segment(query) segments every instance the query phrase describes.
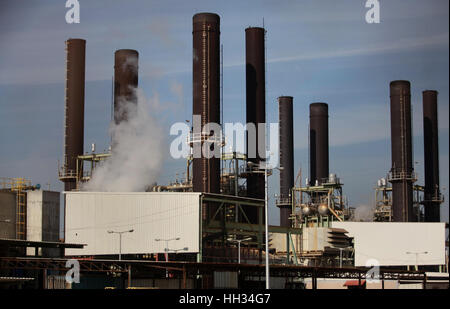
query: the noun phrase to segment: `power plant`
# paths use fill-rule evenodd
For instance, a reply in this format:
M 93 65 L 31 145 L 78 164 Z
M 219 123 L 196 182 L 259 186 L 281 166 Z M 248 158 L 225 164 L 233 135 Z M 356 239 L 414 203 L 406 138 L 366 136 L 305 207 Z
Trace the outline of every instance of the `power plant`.
M 41 189 L 26 179 L 2 178 L 0 192 L 0 218 L 7 218 L 8 224 L 0 225 L 0 276 L 13 277 L 18 268 L 27 279 L 19 282 L 18 287 L 63 288 L 260 288 L 270 284 L 270 288 L 407 288 L 448 288 L 448 253 L 446 249 L 446 222 L 441 222 L 440 209 L 443 199 L 439 185 L 439 158 L 437 114 L 438 92 L 434 90 L 423 91 L 424 172 L 425 185 L 419 185 L 414 167 L 411 116 L 411 83 L 405 80 L 390 81 L 391 169 L 376 183 L 374 219 L 368 223 L 355 220 L 355 210 L 344 193 L 344 184 L 330 164 L 330 130 L 333 126 L 332 102 L 312 102 L 309 106 L 308 159 L 308 174 L 295 176 L 294 111 L 307 114 L 308 109 L 298 97 L 278 96 L 278 121 L 279 167 L 269 165 L 267 146 L 267 106 L 266 91 L 266 29 L 262 26 L 245 28 L 245 99 L 246 139 L 245 153 L 224 151 L 227 144 L 221 121 L 221 29 L 221 17 L 214 13 L 197 13 L 192 19 L 192 117 L 187 140 L 186 178 L 167 184 L 146 183 L 146 190 L 139 192 L 99 192 L 85 190 L 99 165 L 114 157 L 119 141 L 113 134 L 109 152 L 84 154 L 85 70 L 87 43 L 82 39 L 67 39 L 66 44 L 66 74 L 63 160 L 58 166 L 58 177 L 64 184 L 63 200 L 64 206 L 64 237 L 59 238 L 59 193 Z M 132 120 L 139 102 L 136 92 L 139 82 L 139 61 L 147 56 L 133 49 L 119 49 L 114 52 L 113 121 L 116 125 Z M 269 225 L 266 220 L 268 209 L 268 177 L 279 169 L 279 192 L 275 202 L 280 214 L 280 225 Z M 78 260 L 81 271 L 81 283 L 65 282 L 66 261 Z M 372 283 L 366 275 L 372 266 L 379 266 L 379 280 Z

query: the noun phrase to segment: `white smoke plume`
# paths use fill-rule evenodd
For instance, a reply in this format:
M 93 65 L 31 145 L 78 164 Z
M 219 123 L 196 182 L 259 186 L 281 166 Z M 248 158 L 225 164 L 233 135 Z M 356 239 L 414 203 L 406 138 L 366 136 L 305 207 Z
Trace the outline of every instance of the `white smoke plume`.
M 167 149 L 165 140 L 162 128 L 155 119 L 152 112 L 159 110 L 160 103 L 157 95 L 150 99 L 146 99 L 142 91 L 139 89 L 136 90 L 137 101 L 137 105 L 132 103 L 122 105 L 127 109 L 128 120 L 122 121 L 118 124 L 112 123 L 110 127 L 110 133 L 113 137 L 112 156 L 96 167 L 89 182 L 85 183 L 81 189 L 85 191 L 135 192 L 144 191 L 149 184 L 156 182 L 160 174 L 164 156 L 164 149 Z
M 128 55 L 122 65 L 122 70 L 125 71 L 130 70 L 134 73 L 137 73 L 138 69 L 138 56 L 131 54 L 132 55 Z
M 374 212 L 375 210 L 373 206 L 365 205 L 360 205 L 356 207 L 355 206 L 354 216 L 354 220 L 352 221 L 358 221 L 358 222 L 362 221 L 365 222 L 369 222 L 373 221 L 374 217 Z

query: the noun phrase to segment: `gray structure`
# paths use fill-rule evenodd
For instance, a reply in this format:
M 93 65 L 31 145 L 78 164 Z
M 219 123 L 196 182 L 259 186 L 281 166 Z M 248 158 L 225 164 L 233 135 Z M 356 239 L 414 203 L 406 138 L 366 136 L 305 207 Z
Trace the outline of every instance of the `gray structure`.
M 16 195 L 14 192 L 7 190 L 0 190 L 0 238 L 14 239 L 18 238 L 16 236 Z
M 27 191 L 27 240 L 32 241 L 41 241 L 58 242 L 60 238 L 60 192 L 37 190 L 35 191 Z M 40 255 L 48 257 L 57 257 L 59 254 L 59 249 L 49 248 L 42 248 L 38 251 Z M 34 255 L 34 249 L 31 248 L 26 252 L 30 255 Z

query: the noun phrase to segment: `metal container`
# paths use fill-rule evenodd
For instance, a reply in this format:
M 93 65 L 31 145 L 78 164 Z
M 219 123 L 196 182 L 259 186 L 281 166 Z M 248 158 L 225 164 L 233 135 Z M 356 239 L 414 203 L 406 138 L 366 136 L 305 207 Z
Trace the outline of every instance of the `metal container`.
M 400 222 L 408 222 L 415 221 L 413 211 L 413 194 L 412 190 L 413 176 L 412 155 L 411 118 L 410 87 L 410 81 L 399 80 L 390 82 L 391 134 L 392 166 L 391 171 L 392 193 L 392 207 L 393 221 Z
M 438 119 L 437 100 L 438 92 L 434 90 L 423 91 L 423 119 L 424 141 L 424 155 L 425 177 L 425 194 L 424 198 L 425 216 L 425 222 L 440 222 L 440 204 L 439 175 L 439 156 L 438 133 Z
M 311 208 L 309 206 L 305 206 L 300 210 L 302 210 L 302 214 L 305 216 L 309 216 L 312 212 L 311 213 Z
M 335 184 L 337 181 L 336 174 L 331 173 L 329 176 L 329 183 Z
M 327 215 L 329 211 L 328 206 L 327 204 L 320 204 L 318 208 L 318 213 L 323 216 Z

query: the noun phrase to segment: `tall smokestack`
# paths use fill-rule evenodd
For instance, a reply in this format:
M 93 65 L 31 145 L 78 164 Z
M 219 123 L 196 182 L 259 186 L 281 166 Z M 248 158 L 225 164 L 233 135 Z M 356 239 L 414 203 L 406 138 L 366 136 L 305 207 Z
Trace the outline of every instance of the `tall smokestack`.
M 116 124 L 128 119 L 130 109 L 125 106 L 125 104 L 133 104 L 137 105 L 137 98 L 135 89 L 138 87 L 138 58 L 139 54 L 136 50 L 126 49 L 122 49 L 115 52 L 114 79 L 114 119 Z
M 294 185 L 294 171 L 293 160 L 294 156 L 293 141 L 293 97 L 289 96 L 283 96 L 278 98 L 279 106 L 279 131 L 280 163 L 281 170 L 280 171 L 280 196 L 277 205 L 280 209 L 280 226 L 285 227 L 291 227 L 290 217 L 292 208 L 291 203 L 291 190 Z
M 265 127 L 263 132 L 259 132 L 259 124 L 265 124 L 266 121 L 265 112 L 265 28 L 251 27 L 245 30 L 246 46 L 246 120 L 247 124 L 254 124 L 256 129 L 256 141 L 249 141 L 249 137 L 247 133 L 247 160 L 257 166 L 265 159 L 265 154 L 261 157 L 259 149 L 265 150 Z M 264 199 L 265 195 L 265 190 L 264 175 L 260 173 L 251 175 L 247 178 L 247 195 L 253 198 Z M 257 208 L 253 207 L 245 207 L 244 210 L 251 223 L 256 223 L 258 220 Z M 249 150 L 249 145 L 256 145 L 255 152 Z M 257 155 L 252 157 L 252 153 Z M 264 143 L 262 146 L 260 142 Z
M 309 129 L 310 173 L 310 185 L 315 185 L 317 180 L 320 185 L 329 175 L 329 144 L 328 121 L 328 104 L 324 103 L 312 103 L 310 106 L 310 125 Z
M 200 116 L 202 129 L 206 123 L 215 123 L 220 124 L 220 19 L 219 15 L 212 13 L 200 13 L 193 16 L 193 116 Z M 192 179 L 194 192 L 220 193 L 220 157 L 205 158 L 202 153 L 202 158 L 193 158 L 193 175 Z M 203 210 L 204 218 L 210 218 L 215 212 L 216 206 L 207 206 L 203 205 Z M 210 134 L 202 135 L 199 142 L 203 145 L 203 142 Z M 214 147 L 218 147 L 217 143 Z
M 410 82 L 399 80 L 390 82 L 391 134 L 392 168 L 391 169 L 390 181 L 392 184 L 392 217 L 394 222 L 414 222 L 412 185 L 414 181 L 412 150 L 411 119 L 410 86 Z
M 86 41 L 82 39 L 68 39 L 66 42 L 66 88 L 65 99 L 66 103 L 65 108 L 65 129 L 64 152 L 64 170 L 63 175 L 59 177 L 64 183 L 64 191 L 70 191 L 76 188 L 77 156 L 83 154 L 84 140 L 84 105 L 85 83 L 85 51 Z
M 424 200 L 425 216 L 425 222 L 440 222 L 440 201 L 439 178 L 439 158 L 438 135 L 437 99 L 438 92 L 433 90 L 423 91 L 423 119 L 424 141 L 424 155 L 425 177 L 425 196 Z

